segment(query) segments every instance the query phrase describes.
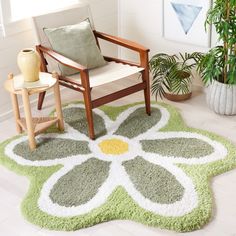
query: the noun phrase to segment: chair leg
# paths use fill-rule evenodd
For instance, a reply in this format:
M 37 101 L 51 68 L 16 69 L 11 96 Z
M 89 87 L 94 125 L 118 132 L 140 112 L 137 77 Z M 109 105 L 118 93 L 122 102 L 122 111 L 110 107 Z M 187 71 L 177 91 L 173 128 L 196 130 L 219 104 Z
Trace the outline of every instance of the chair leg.
M 43 102 L 45 97 L 46 91 L 45 91 L 41 93 L 40 92 L 38 99 L 38 110 L 41 110 L 42 108 Z
M 151 111 L 150 96 L 150 89 L 149 74 L 148 70 L 144 70 L 142 74 L 142 79 L 146 84 L 146 88 L 144 90 L 144 96 L 145 100 L 146 112 L 149 116 L 151 115 Z
M 88 128 L 89 134 L 90 139 L 94 140 L 95 138 L 94 126 L 93 119 L 92 107 L 91 96 L 90 90 L 85 90 L 83 96 L 84 94 L 84 98 L 86 114 L 88 124 Z

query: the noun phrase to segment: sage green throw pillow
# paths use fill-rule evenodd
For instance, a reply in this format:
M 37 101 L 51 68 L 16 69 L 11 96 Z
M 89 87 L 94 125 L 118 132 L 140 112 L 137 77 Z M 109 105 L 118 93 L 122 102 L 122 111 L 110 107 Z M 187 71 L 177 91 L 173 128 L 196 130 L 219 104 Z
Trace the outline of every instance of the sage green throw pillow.
M 96 40 L 93 33 L 89 22 L 86 20 L 78 24 L 64 26 L 57 28 L 44 28 L 44 32 L 48 38 L 53 50 L 69 58 L 90 69 L 102 66 L 104 66 L 106 63 L 96 43 Z M 61 64 L 59 65 L 62 75 L 71 75 L 79 72 L 79 71 L 68 67 Z

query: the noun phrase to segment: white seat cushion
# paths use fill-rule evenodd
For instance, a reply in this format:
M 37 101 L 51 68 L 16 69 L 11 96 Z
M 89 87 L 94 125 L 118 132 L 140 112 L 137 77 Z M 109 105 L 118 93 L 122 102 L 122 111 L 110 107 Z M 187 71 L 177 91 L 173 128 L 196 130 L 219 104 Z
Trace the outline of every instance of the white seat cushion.
M 112 62 L 108 62 L 107 65 L 97 68 L 89 70 L 90 87 L 92 88 L 121 79 L 129 76 L 135 74 L 144 70 L 144 68 L 134 66 L 126 65 L 125 65 L 121 63 Z M 80 84 L 81 84 L 81 81 L 80 74 L 74 74 L 76 75 L 67 76 L 67 78 L 69 78 Z

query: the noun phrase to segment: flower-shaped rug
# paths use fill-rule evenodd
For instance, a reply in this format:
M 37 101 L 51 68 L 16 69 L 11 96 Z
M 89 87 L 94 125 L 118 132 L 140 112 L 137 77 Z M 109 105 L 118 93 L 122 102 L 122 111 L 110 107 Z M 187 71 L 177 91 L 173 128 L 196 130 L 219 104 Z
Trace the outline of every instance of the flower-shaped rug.
M 112 107 L 106 106 L 94 110 L 94 117 L 95 131 L 97 136 L 96 140 L 89 140 L 87 132 L 87 124 L 83 104 L 78 103 L 65 106 L 63 110 L 65 123 L 65 132 L 59 134 L 54 128 L 49 132 L 40 135 L 37 139 L 38 147 L 34 152 L 30 152 L 26 136 L 22 135 L 13 138 L 1 144 L 0 149 L 0 162 L 15 171 L 30 178 L 31 183 L 29 191 L 22 203 L 22 213 L 29 221 L 42 227 L 57 230 L 75 230 L 91 226 L 106 221 L 117 219 L 133 220 L 147 225 L 179 231 L 189 231 L 198 229 L 208 222 L 212 214 L 212 198 L 209 183 L 209 178 L 236 167 L 236 150 L 233 144 L 218 136 L 208 132 L 187 127 L 176 110 L 169 105 L 152 103 L 152 116 L 146 116 L 144 104 L 132 104 L 121 107 Z

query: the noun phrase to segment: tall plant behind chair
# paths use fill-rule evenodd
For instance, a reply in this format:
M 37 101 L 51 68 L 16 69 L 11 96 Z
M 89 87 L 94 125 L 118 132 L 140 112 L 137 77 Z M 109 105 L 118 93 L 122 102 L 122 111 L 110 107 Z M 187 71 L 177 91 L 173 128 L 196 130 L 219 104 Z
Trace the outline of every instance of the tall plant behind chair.
M 198 69 L 202 72 L 203 80 L 204 84 L 211 83 L 213 79 L 226 84 L 236 84 L 236 0 L 215 0 L 213 8 L 209 11 L 207 16 L 206 23 L 210 25 L 213 24 L 217 32 L 219 41 L 223 41 L 223 45 L 211 49 L 202 59 L 199 64 Z

